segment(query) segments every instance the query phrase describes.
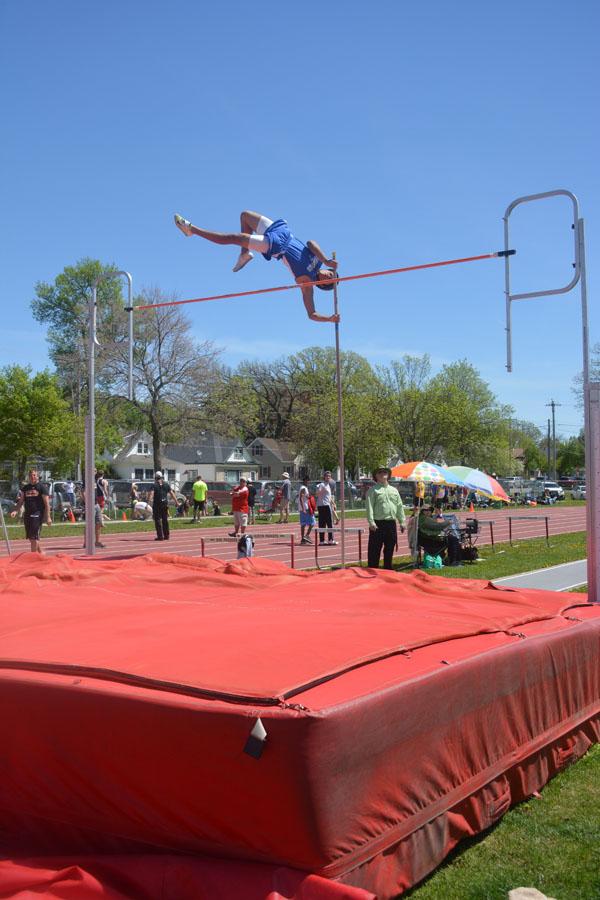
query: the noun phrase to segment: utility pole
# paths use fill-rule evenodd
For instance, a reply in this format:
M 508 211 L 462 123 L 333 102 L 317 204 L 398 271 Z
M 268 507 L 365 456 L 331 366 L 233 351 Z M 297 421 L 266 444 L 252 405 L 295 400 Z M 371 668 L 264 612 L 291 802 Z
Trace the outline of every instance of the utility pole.
M 556 433 L 555 410 L 557 406 L 562 406 L 551 398 L 551 402 L 545 405 L 551 407 L 552 415 L 552 473 L 553 479 L 555 482 L 557 478 L 556 457 Z
M 551 477 L 550 476 L 551 466 L 551 421 L 548 417 L 547 424 L 547 478 Z

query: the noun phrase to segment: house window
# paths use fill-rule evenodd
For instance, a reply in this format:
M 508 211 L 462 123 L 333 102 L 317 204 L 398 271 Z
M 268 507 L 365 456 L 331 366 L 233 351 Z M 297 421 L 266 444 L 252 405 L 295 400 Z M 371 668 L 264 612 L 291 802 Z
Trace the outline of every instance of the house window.
M 154 477 L 154 470 L 152 469 L 145 469 L 145 476 L 144 476 L 146 480 L 152 480 Z
M 263 445 L 259 443 L 258 443 L 254 445 L 253 444 L 252 451 L 255 456 L 262 456 L 263 454 Z
M 240 474 L 240 470 L 226 470 L 225 473 L 225 481 L 229 483 L 235 483 L 239 482 Z
M 187 470 L 187 473 L 190 479 L 196 479 L 198 475 L 198 470 Z
M 149 445 L 145 442 L 139 441 L 137 445 L 137 455 L 149 455 Z
M 142 468 L 136 468 L 134 474 L 135 481 L 136 480 L 143 480 L 144 478 L 144 469 Z
M 242 447 L 236 447 L 232 454 L 232 459 L 242 461 L 244 460 L 244 448 Z
M 176 470 L 172 469 L 168 469 L 166 470 L 167 480 L 171 481 L 175 481 L 176 479 Z
M 271 477 L 271 467 L 269 466 L 262 466 L 260 467 L 260 471 L 259 478 L 262 479 L 270 479 Z

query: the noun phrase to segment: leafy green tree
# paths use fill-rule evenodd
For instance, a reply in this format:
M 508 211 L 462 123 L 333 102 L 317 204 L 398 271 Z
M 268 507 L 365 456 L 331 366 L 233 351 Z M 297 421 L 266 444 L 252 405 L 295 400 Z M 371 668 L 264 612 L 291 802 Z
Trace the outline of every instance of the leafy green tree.
M 215 374 L 205 400 L 204 413 L 206 427 L 221 435 L 233 438 L 240 438 L 245 442 L 251 442 L 262 430 L 258 427 L 259 415 L 257 396 L 251 379 L 228 368 L 216 366 Z M 262 431 L 263 436 L 271 436 L 266 432 Z
M 457 464 L 469 465 L 493 471 L 506 472 L 510 466 L 508 447 L 508 419 L 513 409 L 499 404 L 494 394 L 475 368 L 465 359 L 443 367 L 433 380 L 433 385 L 445 395 L 447 408 L 451 411 L 452 421 L 448 424 L 444 442 L 445 456 Z
M 540 446 L 530 439 L 526 439 L 522 444 L 524 455 L 524 468 L 526 474 L 533 475 L 540 471 L 545 471 L 547 464 L 547 456 Z
M 585 464 L 585 447 L 584 436 L 583 433 L 560 443 L 557 449 L 557 469 L 560 475 L 569 475 L 584 468 Z
M 207 403 L 213 385 L 219 381 L 218 351 L 211 342 L 197 343 L 192 339 L 190 321 L 178 307 L 159 307 L 140 312 L 135 319 L 134 332 L 134 396 L 131 405 L 153 438 L 154 469 L 162 469 L 161 442 L 184 440 L 197 433 L 202 427 L 211 427 L 207 415 Z M 110 354 L 106 355 L 97 381 L 105 394 L 125 404 L 128 384 L 128 346 L 125 338 L 114 341 Z M 157 289 L 142 292 L 135 302 L 142 304 L 158 304 L 173 298 Z
M 465 360 L 445 366 L 434 376 L 429 355 L 418 357 L 407 355 L 379 372 L 385 391 L 384 409 L 391 422 L 393 431 L 392 440 L 398 455 L 405 461 L 427 460 L 474 466 L 503 474 L 510 468 L 510 460 L 507 419 L 511 409 L 499 405 L 493 393 L 474 368 Z
M 291 435 L 308 463 L 316 467 L 336 469 L 338 462 L 338 419 L 335 354 L 332 348 L 310 347 L 291 357 L 289 361 L 290 368 L 295 374 L 295 382 L 301 391 L 291 422 Z M 375 372 L 365 358 L 353 352 L 341 353 L 342 387 L 342 400 L 344 416 L 344 437 L 346 470 L 357 475 L 360 468 L 371 468 L 388 459 L 391 449 L 390 434 L 386 419 L 380 415 L 382 394 L 381 385 Z
M 77 420 L 77 431 L 80 436 L 80 445 L 83 446 L 84 415 L 87 402 L 87 360 L 88 306 L 93 283 L 98 277 L 116 270 L 116 266 L 85 257 L 73 265 L 65 267 L 52 283 L 38 282 L 35 286 L 36 295 L 31 304 L 34 318 L 48 327 L 47 336 L 50 357 L 55 367 L 59 382 Z M 97 367 L 101 371 L 106 352 L 112 352 L 113 341 L 123 337 L 126 328 L 121 281 L 116 278 L 103 278 L 97 289 L 97 305 L 98 328 L 102 342 L 97 354 Z M 98 402 L 97 446 L 101 449 L 110 446 L 114 429 L 110 429 L 105 443 L 103 437 L 103 423 L 112 420 L 112 410 L 102 410 L 102 397 Z M 77 465 L 82 465 L 80 452 Z
M 432 383 L 432 369 L 430 357 L 426 354 L 421 357 L 406 355 L 386 368 L 379 368 L 379 375 L 383 388 L 383 409 L 390 423 L 392 433 L 390 437 L 397 454 L 404 461 L 433 460 L 441 458 L 442 447 L 450 420 L 444 394 L 437 385 Z
M 64 398 L 57 378 L 46 370 L 32 375 L 30 368 L 16 365 L 0 369 L 0 420 L 2 424 L 0 431 L 0 458 L 14 461 L 19 479 L 23 480 L 28 463 L 43 460 L 54 474 L 64 474 L 72 471 L 78 445 L 77 422 Z

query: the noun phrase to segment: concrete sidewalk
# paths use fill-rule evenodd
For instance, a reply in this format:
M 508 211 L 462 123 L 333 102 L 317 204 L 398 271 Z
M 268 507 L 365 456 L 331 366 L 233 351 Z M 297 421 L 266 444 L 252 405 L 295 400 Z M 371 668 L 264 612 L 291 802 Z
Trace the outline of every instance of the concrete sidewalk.
M 587 560 L 584 559 L 515 575 L 496 579 L 493 583 L 499 586 L 506 587 L 532 588 L 556 591 L 566 591 L 587 583 Z

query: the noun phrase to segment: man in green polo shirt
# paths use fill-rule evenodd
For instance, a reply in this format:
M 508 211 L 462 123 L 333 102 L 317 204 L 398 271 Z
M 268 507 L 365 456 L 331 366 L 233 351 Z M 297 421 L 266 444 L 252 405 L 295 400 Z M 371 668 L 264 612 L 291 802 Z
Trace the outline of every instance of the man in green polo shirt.
M 206 515 L 206 507 L 207 485 L 200 475 L 192 486 L 193 499 L 194 503 L 193 514 L 193 522 Z
M 392 560 L 397 541 L 396 526 L 396 520 L 400 523 L 401 533 L 405 531 L 405 513 L 401 497 L 397 489 L 389 485 L 388 481 L 391 474 L 390 468 L 381 466 L 373 474 L 376 483 L 369 489 L 366 499 L 366 510 L 369 527 L 368 556 L 368 567 L 373 568 L 379 568 L 382 547 L 384 552 L 384 569 L 392 569 Z

